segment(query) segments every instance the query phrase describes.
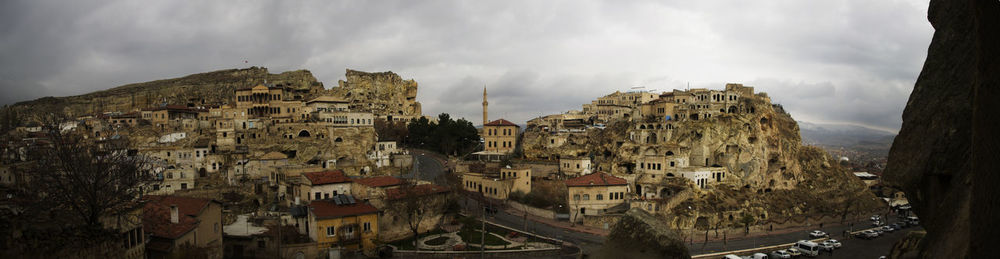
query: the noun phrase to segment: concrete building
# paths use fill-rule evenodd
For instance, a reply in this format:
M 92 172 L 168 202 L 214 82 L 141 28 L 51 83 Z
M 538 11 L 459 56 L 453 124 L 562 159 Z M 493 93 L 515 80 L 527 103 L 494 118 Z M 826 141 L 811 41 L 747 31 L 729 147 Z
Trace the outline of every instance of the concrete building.
M 627 206 L 626 199 L 626 194 L 629 192 L 628 183 L 625 179 L 601 172 L 598 172 L 578 177 L 569 179 L 564 182 L 567 188 L 568 194 L 567 200 L 570 211 L 570 221 L 575 222 L 582 221 L 583 217 L 593 215 L 602 215 L 621 206 Z

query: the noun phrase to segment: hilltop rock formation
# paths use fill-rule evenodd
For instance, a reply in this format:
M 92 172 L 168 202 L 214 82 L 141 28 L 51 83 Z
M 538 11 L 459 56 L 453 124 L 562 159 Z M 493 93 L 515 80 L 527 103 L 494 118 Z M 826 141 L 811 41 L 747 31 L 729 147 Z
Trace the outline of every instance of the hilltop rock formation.
M 669 226 L 652 215 L 640 209 L 633 208 L 627 212 L 611 231 L 605 243 L 596 257 L 601 258 L 627 259 L 632 258 L 692 258 L 680 235 L 674 232 Z
M 890 150 L 884 182 L 903 188 L 927 233 L 922 239 L 918 258 L 960 258 L 995 257 L 1000 250 L 996 244 L 1000 238 L 995 215 L 1000 209 L 1000 193 L 994 185 L 1000 181 L 997 137 L 1000 106 L 996 101 L 1000 93 L 1000 3 L 993 1 L 934 1 L 929 4 L 928 19 L 936 30 L 922 71 L 915 85 L 903 114 L 903 125 Z
M 351 102 L 353 109 L 370 111 L 379 116 L 395 116 L 408 117 L 421 115 L 421 104 L 416 99 L 418 84 L 413 80 L 404 80 L 398 75 L 392 72 L 383 72 L 371 73 L 347 69 L 346 74 L 347 81 L 342 80 L 338 82 L 339 87 L 331 89 L 336 96 L 342 96 Z
M 234 97 L 234 90 L 264 83 L 291 88 L 302 98 L 308 98 L 324 90 L 323 84 L 317 81 L 310 71 L 306 70 L 289 71 L 278 74 L 270 74 L 266 68 L 252 67 L 244 69 L 231 69 L 195 74 L 177 78 L 130 84 L 109 89 L 76 96 L 60 97 L 46 97 L 31 101 L 20 102 L 14 105 L 26 113 L 29 118 L 34 114 L 49 113 L 58 113 L 73 117 L 112 111 L 126 112 L 165 104 L 181 104 L 193 106 L 205 106 L 229 103 Z

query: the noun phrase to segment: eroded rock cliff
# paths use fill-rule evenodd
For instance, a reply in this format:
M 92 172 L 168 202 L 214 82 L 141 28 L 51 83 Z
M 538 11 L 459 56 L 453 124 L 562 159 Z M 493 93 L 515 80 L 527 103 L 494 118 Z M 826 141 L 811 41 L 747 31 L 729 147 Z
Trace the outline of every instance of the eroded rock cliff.
M 999 182 L 997 149 L 998 115 L 1000 108 L 996 100 L 1000 95 L 1000 9 L 1000 1 L 943 1 L 935 0 L 930 2 L 928 18 L 935 31 L 924 66 L 918 78 L 903 114 L 903 124 L 889 154 L 884 181 L 903 189 L 927 232 L 918 247 L 920 258 L 960 258 L 995 257 L 1000 249 L 996 244 L 1000 237 L 995 216 L 1000 210 L 1000 199 L 995 184 Z

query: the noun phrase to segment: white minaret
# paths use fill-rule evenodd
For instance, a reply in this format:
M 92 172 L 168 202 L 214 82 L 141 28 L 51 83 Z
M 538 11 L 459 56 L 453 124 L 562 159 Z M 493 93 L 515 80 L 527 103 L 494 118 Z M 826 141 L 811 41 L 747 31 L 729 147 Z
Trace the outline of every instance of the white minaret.
M 487 94 L 486 87 L 484 84 L 483 99 L 483 103 L 482 101 L 483 109 L 483 116 L 482 114 L 483 121 L 483 125 L 487 124 L 489 122 L 488 119 L 488 109 Z

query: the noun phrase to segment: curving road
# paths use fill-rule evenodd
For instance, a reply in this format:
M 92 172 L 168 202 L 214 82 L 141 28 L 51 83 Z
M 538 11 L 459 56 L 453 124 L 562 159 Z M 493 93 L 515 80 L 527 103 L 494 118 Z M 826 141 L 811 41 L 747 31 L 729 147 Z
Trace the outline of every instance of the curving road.
M 488 216 L 488 220 L 498 224 L 536 234 L 566 241 L 574 244 L 583 250 L 583 254 L 595 254 L 606 239 L 602 236 L 573 231 L 529 220 L 526 224 L 524 217 L 509 214 L 497 209 L 497 212 Z M 794 242 L 798 240 L 808 239 L 807 230 L 783 232 L 765 236 L 733 240 L 721 241 L 712 240 L 707 243 L 686 241 L 690 253 L 694 255 L 761 247 Z M 836 256 L 849 255 L 862 255 L 885 254 L 902 235 L 898 232 L 876 240 L 847 240 L 840 235 L 846 230 L 855 230 L 865 227 L 868 222 L 861 221 L 852 226 L 827 226 L 823 228 L 816 228 L 831 234 L 831 236 L 844 241 L 845 247 L 862 247 L 862 250 L 854 252 L 855 248 L 839 250 Z M 414 168 L 408 173 L 401 176 L 405 178 L 414 178 L 430 181 L 436 184 L 445 184 L 443 175 L 447 174 L 447 170 L 443 163 L 443 156 L 422 150 L 410 149 L 414 159 Z M 465 211 L 471 215 L 480 215 L 481 208 L 477 200 L 465 197 L 460 203 Z M 730 236 L 739 237 L 738 231 L 731 230 Z M 700 238 L 704 237 L 704 232 L 690 234 Z M 714 237 L 714 232 L 709 232 L 710 237 Z

